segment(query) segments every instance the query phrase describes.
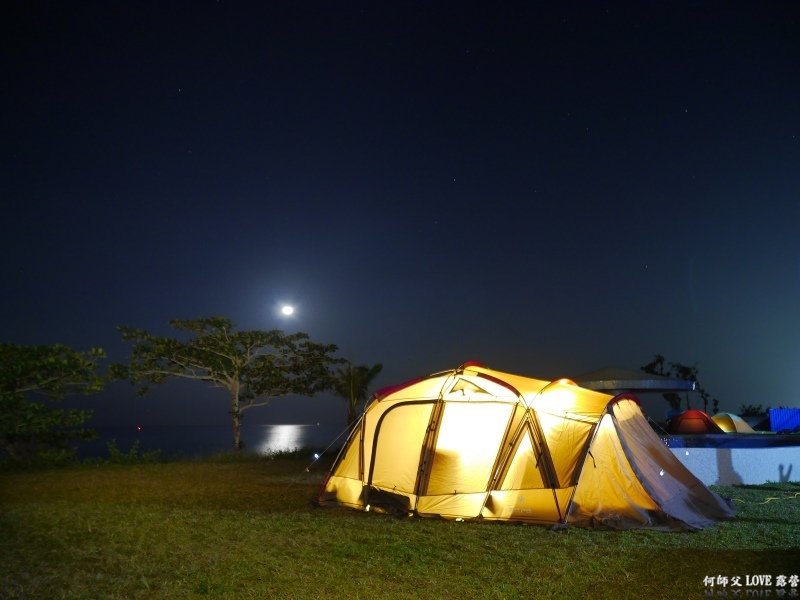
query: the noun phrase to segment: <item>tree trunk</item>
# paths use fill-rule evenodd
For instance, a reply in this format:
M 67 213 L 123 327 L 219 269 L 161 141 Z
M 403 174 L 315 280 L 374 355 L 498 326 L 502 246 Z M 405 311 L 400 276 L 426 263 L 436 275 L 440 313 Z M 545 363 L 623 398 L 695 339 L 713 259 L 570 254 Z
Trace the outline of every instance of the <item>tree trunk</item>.
M 240 425 L 241 421 L 241 416 L 238 404 L 238 398 L 234 397 L 232 401 L 231 415 L 233 422 L 234 446 L 236 453 L 240 453 L 243 447 L 243 444 L 241 440 L 241 429 Z
M 10 458 L 12 462 L 16 462 L 20 459 L 19 455 L 16 451 L 15 444 L 11 442 L 6 442 L 2 444 L 3 449 Z
M 353 428 L 357 419 L 356 412 L 356 406 L 354 402 L 350 401 L 348 404 L 348 427 L 351 432 Z

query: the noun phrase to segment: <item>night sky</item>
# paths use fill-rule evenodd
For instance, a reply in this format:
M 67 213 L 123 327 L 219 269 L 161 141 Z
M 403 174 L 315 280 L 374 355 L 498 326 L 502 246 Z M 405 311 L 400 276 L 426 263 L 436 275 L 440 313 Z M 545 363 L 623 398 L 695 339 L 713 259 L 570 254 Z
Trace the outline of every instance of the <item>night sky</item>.
M 66 344 L 82 350 L 102 346 L 114 362 L 129 354 L 115 327 L 125 323 L 167 335 L 169 319 L 225 315 L 242 328 L 306 331 L 315 341 L 338 344 L 341 356 L 360 364 L 384 363 L 376 388 L 478 360 L 493 368 L 549 380 L 611 366 L 637 370 L 659 352 L 670 360 L 699 366 L 701 384 L 730 412 L 745 404 L 800 407 L 800 5 L 795 2 L 484 3 L 423 4 L 371 2 L 197 2 L 5 2 L 0 9 L 2 152 L 0 243 L 3 290 L 0 341 L 22 344 Z M 171 385 L 142 400 L 121 384 L 88 401 L 101 424 L 216 419 L 227 410 L 224 393 Z M 257 409 L 263 422 L 345 421 L 344 402 L 324 398 Z M 282 301 L 296 305 L 296 315 L 286 320 L 276 310 Z M 658 398 L 644 408 L 660 419 L 667 404 Z

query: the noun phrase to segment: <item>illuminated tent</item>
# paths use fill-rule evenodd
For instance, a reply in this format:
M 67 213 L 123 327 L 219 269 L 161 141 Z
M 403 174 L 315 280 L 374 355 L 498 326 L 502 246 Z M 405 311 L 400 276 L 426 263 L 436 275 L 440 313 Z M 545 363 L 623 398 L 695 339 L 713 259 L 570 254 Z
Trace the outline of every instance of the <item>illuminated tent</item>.
M 710 418 L 725 432 L 728 433 L 756 433 L 754 429 L 738 415 L 729 413 L 718 413 Z
M 340 505 L 363 510 L 464 520 L 515 521 L 552 525 L 573 525 L 613 529 L 646 528 L 669 530 L 697 530 L 734 516 L 732 510 L 683 466 L 648 425 L 634 396 L 624 394 L 616 397 L 582 388 L 567 380 L 548 382 L 491 370 L 478 363 L 468 363 L 455 370 L 435 374 L 377 392 L 335 462 L 316 500 L 320 506 Z
M 704 412 L 696 409 L 689 409 L 678 414 L 672 417 L 667 425 L 667 432 L 675 434 L 722 434 L 726 432 Z

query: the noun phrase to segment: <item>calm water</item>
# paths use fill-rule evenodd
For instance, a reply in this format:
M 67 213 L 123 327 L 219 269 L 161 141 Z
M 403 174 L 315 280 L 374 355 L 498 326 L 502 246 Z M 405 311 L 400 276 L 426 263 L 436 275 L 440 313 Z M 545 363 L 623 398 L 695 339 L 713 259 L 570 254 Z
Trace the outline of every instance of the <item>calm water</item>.
M 97 428 L 99 439 L 79 445 L 80 457 L 108 457 L 107 443 L 114 439 L 118 449 L 126 454 L 138 439 L 141 453 L 160 449 L 163 458 L 182 457 L 201 457 L 233 449 L 232 425 L 225 423 L 220 425 L 196 427 L 147 428 L 138 429 L 134 427 Z M 324 423 L 316 424 L 245 425 L 241 429 L 246 451 L 264 453 L 305 448 L 324 449 L 332 445 L 330 452 L 341 447 L 345 443 L 346 433 L 336 439 L 343 432 L 339 427 Z

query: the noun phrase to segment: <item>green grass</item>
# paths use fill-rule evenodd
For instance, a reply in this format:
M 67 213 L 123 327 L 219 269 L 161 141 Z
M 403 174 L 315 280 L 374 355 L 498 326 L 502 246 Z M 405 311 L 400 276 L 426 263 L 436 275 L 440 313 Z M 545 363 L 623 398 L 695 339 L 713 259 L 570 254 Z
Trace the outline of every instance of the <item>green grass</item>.
M 313 509 L 308 501 L 317 491 L 327 465 L 317 464 L 305 473 L 309 460 L 296 458 L 234 460 L 220 457 L 210 461 L 131 465 L 104 465 L 0 474 L 0 598 L 458 598 L 704 598 L 704 577 L 763 574 L 800 575 L 800 484 L 789 483 L 716 489 L 723 495 L 736 498 L 738 519 L 701 532 L 686 534 L 640 531 L 616 532 L 570 529 L 555 532 L 545 527 L 505 524 L 458 523 L 432 519 L 403 519 L 342 509 Z

